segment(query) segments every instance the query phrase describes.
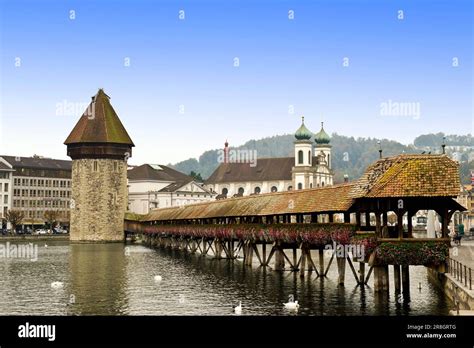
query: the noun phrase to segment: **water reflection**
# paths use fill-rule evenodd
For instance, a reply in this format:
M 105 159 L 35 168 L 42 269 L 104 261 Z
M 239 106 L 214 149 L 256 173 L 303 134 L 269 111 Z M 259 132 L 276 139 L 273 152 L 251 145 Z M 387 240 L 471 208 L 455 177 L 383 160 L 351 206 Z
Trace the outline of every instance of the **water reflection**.
M 393 285 L 389 294 L 375 294 L 371 286 L 359 287 L 348 269 L 344 288 L 337 285 L 337 270 L 334 263 L 329 270 L 327 278 L 317 280 L 315 272 L 302 278 L 297 274 L 290 272 L 276 272 L 259 267 L 247 267 L 240 261 L 217 260 L 180 251 L 165 249 L 153 250 L 138 244 L 126 247 L 122 244 L 72 244 L 57 242 L 49 244 L 48 248 L 39 247 L 38 262 L 0 259 L 0 314 L 105 315 L 233 315 L 232 307 L 242 301 L 244 315 L 447 315 L 452 304 L 442 293 L 428 281 L 426 269 L 422 267 L 411 267 L 411 296 L 396 296 Z M 283 303 L 287 302 L 290 294 L 301 304 L 298 313 L 290 313 L 283 308 Z M 53 281 L 64 282 L 64 288 L 55 290 L 50 287 Z M 161 275 L 163 280 L 157 284 L 154 280 L 154 275 Z M 418 289 L 418 283 L 422 283 L 422 289 Z M 390 280 L 394 279 L 391 271 Z
M 127 285 L 126 276 L 126 256 L 123 244 L 112 243 L 114 244 L 71 244 L 69 247 L 69 266 L 70 282 L 67 288 L 69 292 L 69 310 L 68 314 L 75 315 L 116 315 L 121 314 L 127 311 L 127 302 L 126 289 Z

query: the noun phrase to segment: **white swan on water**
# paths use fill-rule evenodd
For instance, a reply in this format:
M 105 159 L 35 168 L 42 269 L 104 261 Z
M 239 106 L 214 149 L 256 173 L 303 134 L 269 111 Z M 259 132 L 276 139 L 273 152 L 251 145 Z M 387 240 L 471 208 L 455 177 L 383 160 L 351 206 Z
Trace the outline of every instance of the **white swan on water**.
M 234 310 L 235 314 L 240 315 L 242 312 L 242 305 L 241 301 L 239 301 L 239 305 L 235 307 L 234 306 Z
M 51 283 L 51 287 L 55 289 L 59 289 L 63 288 L 63 282 L 56 281 Z
M 154 281 L 157 282 L 161 282 L 162 280 L 162 276 L 158 275 L 157 274 L 154 278 Z
M 299 306 L 298 301 L 288 301 L 290 302 L 284 303 L 284 307 L 287 309 L 292 310 L 298 310 Z

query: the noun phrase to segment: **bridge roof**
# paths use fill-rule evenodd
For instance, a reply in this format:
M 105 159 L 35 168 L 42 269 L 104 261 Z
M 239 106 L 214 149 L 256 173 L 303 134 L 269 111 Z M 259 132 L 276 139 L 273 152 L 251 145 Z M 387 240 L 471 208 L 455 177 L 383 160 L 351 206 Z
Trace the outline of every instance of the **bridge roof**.
M 377 198 L 386 199 L 410 197 L 420 198 L 424 200 L 415 204 L 422 210 L 431 199 L 445 198 L 450 199 L 458 195 L 460 184 L 458 168 L 458 164 L 444 155 L 400 155 L 392 157 L 381 159 L 370 166 L 361 178 L 355 182 L 317 188 L 256 195 L 206 202 L 179 207 L 164 208 L 153 210 L 141 219 L 145 221 L 175 220 L 226 217 L 249 216 L 260 216 L 307 213 L 336 213 L 349 211 L 358 198 Z M 453 200 L 450 204 L 451 209 L 465 210 Z
M 259 216 L 302 213 L 321 212 L 343 212 L 348 210 L 352 204 L 352 198 L 348 197 L 353 184 L 341 184 L 327 187 L 256 195 L 214 201 L 188 205 L 181 207 L 173 207 L 153 210 L 143 219 L 146 221 L 173 220 L 241 216 Z
M 445 155 L 404 154 L 392 157 L 380 159 L 368 167 L 364 174 L 357 182 L 350 194 L 354 198 L 359 198 L 363 197 L 372 198 L 399 197 L 455 197 L 459 194 L 460 180 L 458 164 Z

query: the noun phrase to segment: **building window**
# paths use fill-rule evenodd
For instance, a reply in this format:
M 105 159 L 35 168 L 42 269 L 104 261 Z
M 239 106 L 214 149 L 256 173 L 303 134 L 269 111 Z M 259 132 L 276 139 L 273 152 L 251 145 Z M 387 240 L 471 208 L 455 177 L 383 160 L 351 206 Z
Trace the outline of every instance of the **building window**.
M 298 152 L 298 164 L 303 164 L 303 152 L 304 151 L 300 150 Z
M 308 164 L 312 165 L 311 164 L 311 151 L 308 151 Z
M 298 190 L 301 190 L 303 187 L 302 183 L 298 183 Z
M 10 184 L 6 183 L 4 185 L 4 192 L 8 192 L 9 185 Z
M 271 188 L 271 192 L 277 192 L 278 190 L 276 186 L 272 186 Z
M 293 187 L 291 185 L 289 186 L 288 187 L 288 191 L 292 191 Z
M 8 204 L 8 195 L 5 195 L 4 198 L 4 204 Z
M 238 194 L 241 195 L 245 194 L 244 193 L 244 188 L 242 187 L 241 186 L 238 190 Z
M 118 163 L 116 162 L 113 163 L 114 168 L 114 172 L 118 172 Z
M 256 194 L 260 194 L 261 192 L 261 191 L 260 187 L 256 186 L 258 187 L 255 187 L 254 192 Z
M 323 183 L 322 181 L 321 186 L 324 187 L 324 182 Z
M 222 190 L 222 194 L 225 195 L 229 194 L 228 193 L 228 189 L 227 188 L 223 188 Z
M 95 161 L 93 163 L 93 171 L 96 172 L 98 171 L 98 163 L 99 162 Z

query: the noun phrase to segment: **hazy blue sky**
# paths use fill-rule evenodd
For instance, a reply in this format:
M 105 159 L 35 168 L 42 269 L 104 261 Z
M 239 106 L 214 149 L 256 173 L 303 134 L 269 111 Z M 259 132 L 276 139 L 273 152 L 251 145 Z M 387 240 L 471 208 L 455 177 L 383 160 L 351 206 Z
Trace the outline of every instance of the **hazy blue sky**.
M 471 0 L 423 1 L 419 0 L 365 1 L 345 0 L 239 1 L 115 1 L 1 0 L 1 84 L 0 153 L 24 156 L 35 154 L 58 158 L 67 158 L 63 142 L 98 88 L 103 87 L 136 145 L 131 163 L 169 163 L 197 156 L 207 149 L 221 148 L 227 138 L 231 145 L 239 145 L 249 139 L 294 132 L 300 124 L 300 116 L 304 115 L 309 129 L 316 133 L 323 119 L 327 132 L 359 137 L 383 137 L 409 143 L 420 133 L 437 132 L 464 134 L 471 133 L 473 128 L 473 7 Z M 407 115 L 397 115 L 395 103 L 415 103 Z M 60 109 L 68 103 L 77 108 L 76 113 Z M 236 57 L 241 65 L 234 66 Z M 179 19 L 181 9 L 185 18 Z

